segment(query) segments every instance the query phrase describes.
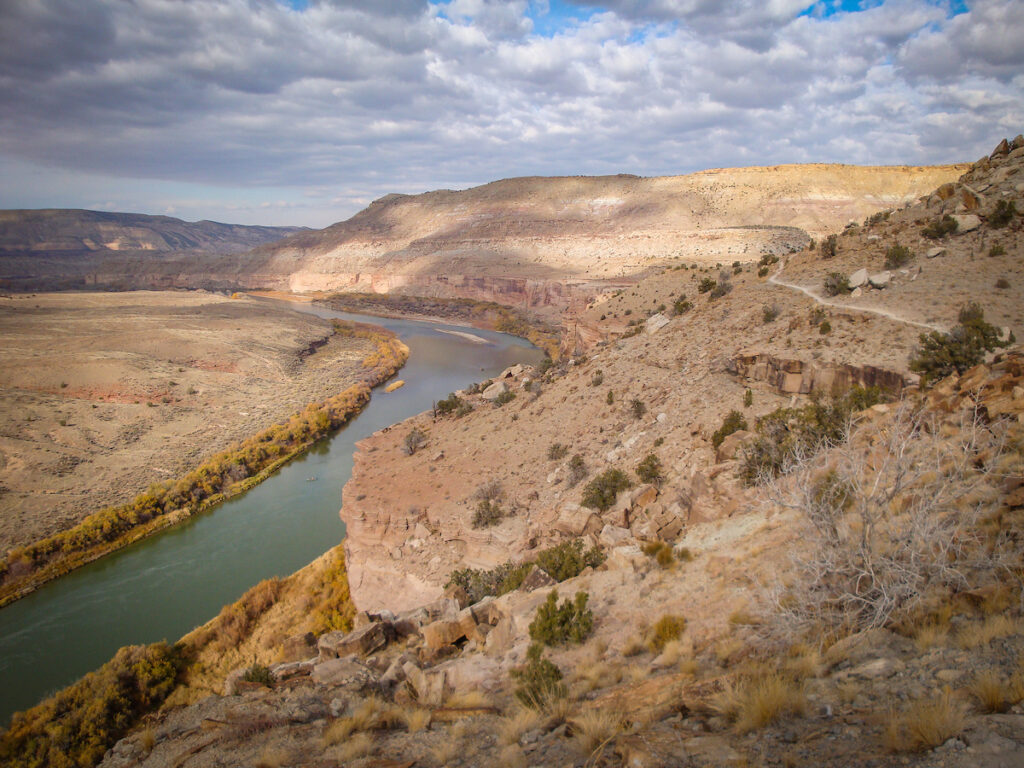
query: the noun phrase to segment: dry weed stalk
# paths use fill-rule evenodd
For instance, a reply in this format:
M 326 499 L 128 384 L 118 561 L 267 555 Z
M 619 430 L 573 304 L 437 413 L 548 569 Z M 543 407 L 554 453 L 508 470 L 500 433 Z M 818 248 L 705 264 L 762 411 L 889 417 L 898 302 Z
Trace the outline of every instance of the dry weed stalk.
M 924 596 L 938 590 L 963 589 L 1011 572 L 1020 552 L 1003 531 L 986 540 L 979 521 L 998 507 L 995 470 L 1006 444 L 1006 423 L 985 424 L 978 408 L 965 410 L 955 424 L 940 424 L 936 416 L 904 403 L 886 420 L 846 428 L 847 439 L 814 455 L 796 453 L 783 476 L 763 480 L 768 502 L 798 511 L 806 524 L 806 546 L 792 558 L 799 576 L 790 587 L 777 586 L 770 595 L 778 622 L 771 630 L 791 634 L 846 625 L 858 630 L 885 625 L 898 614 L 914 610 Z

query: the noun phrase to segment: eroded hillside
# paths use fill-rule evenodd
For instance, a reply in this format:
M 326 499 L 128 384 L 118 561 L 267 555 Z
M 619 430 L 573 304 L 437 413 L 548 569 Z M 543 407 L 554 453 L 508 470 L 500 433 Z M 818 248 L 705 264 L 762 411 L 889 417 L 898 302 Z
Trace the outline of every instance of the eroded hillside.
M 965 167 L 871 167 L 808 165 L 706 171 L 686 176 L 644 178 L 629 176 L 508 179 L 463 191 L 438 191 L 417 195 L 388 195 L 348 220 L 316 232 L 304 233 L 253 253 L 261 277 L 286 276 L 290 290 L 350 290 L 435 295 L 456 295 L 544 309 L 549 304 L 561 309 L 580 296 L 587 297 L 605 281 L 635 277 L 651 267 L 678 259 L 707 263 L 756 259 L 763 251 L 786 252 L 816 237 L 881 209 L 908 202 L 955 178 Z M 563 286 L 555 295 L 543 288 L 552 284 Z

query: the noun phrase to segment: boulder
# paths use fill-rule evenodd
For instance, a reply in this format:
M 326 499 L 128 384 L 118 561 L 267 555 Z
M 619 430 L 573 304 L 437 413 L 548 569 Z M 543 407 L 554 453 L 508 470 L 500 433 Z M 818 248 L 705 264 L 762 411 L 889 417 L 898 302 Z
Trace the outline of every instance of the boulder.
M 738 451 L 747 441 L 751 437 L 751 433 L 746 430 L 739 430 L 727 436 L 716 450 L 716 462 L 721 463 L 736 458 Z
M 386 646 L 396 635 L 393 625 L 389 622 L 376 622 L 362 628 L 347 633 L 340 630 L 327 633 L 321 636 L 318 641 L 319 654 L 321 659 L 331 659 L 355 654 L 362 655 L 367 655 Z
M 646 332 L 649 334 L 654 334 L 669 323 L 669 318 L 660 313 L 656 313 L 648 318 L 646 322 Z
M 528 592 L 555 585 L 557 582 L 544 570 L 535 565 L 522 581 L 519 588 L 521 591 Z
M 477 622 L 471 608 L 467 608 L 462 610 L 454 620 L 443 619 L 426 625 L 421 628 L 421 632 L 426 648 L 433 650 L 437 650 L 446 646 L 455 644 L 462 640 L 472 639 Z
M 487 635 L 485 642 L 485 653 L 491 657 L 504 655 L 513 645 L 515 639 L 514 626 L 511 617 L 504 617 L 497 623 Z
M 315 664 L 315 660 L 307 660 L 303 661 L 287 662 L 272 665 L 269 669 L 275 680 L 280 681 L 284 681 L 298 677 L 309 676 L 314 668 Z
M 630 503 L 632 507 L 644 508 L 653 503 L 658 498 L 658 492 L 656 486 L 649 484 L 643 484 L 630 491 L 629 496 Z
M 481 397 L 490 401 L 494 401 L 504 393 L 508 392 L 508 387 L 503 381 L 499 381 L 490 385 L 481 393 Z
M 375 687 L 378 682 L 378 675 L 363 664 L 352 658 L 338 658 L 320 662 L 314 666 L 310 675 L 313 681 L 321 685 L 336 687 L 342 686 L 354 692 L 359 692 Z
M 600 533 L 599 538 L 600 542 L 605 546 L 609 548 L 614 548 L 628 541 L 632 538 L 632 534 L 628 528 L 623 528 L 609 524 L 604 526 Z
M 990 155 L 990 159 L 994 159 L 994 158 L 1007 155 L 1010 150 L 1009 142 L 1004 138 L 997 146 Z
M 966 211 L 973 211 L 981 207 L 984 201 L 984 197 L 977 191 L 964 184 L 960 192 L 961 201 Z
M 946 249 L 942 247 L 935 247 L 928 250 L 926 254 L 926 258 L 935 258 L 946 254 Z
M 966 233 L 978 229 L 981 225 L 981 221 L 979 217 L 973 214 L 964 214 L 962 215 L 954 215 L 953 218 L 958 224 L 957 233 Z
M 849 286 L 853 289 L 863 286 L 868 282 L 868 273 L 865 268 L 861 268 L 852 273 L 849 278 Z
M 524 364 L 517 364 L 508 368 L 507 368 L 501 373 L 500 378 L 508 378 L 520 376 L 525 370 Z
M 951 183 L 945 183 L 936 189 L 936 193 L 942 201 L 950 199 L 955 193 L 955 186 Z
M 883 289 L 888 285 L 891 279 L 891 272 L 886 269 L 881 272 L 869 275 L 868 280 L 872 288 Z
M 860 297 L 863 293 L 863 289 L 861 287 L 857 287 L 851 291 L 850 295 L 852 298 L 856 298 Z

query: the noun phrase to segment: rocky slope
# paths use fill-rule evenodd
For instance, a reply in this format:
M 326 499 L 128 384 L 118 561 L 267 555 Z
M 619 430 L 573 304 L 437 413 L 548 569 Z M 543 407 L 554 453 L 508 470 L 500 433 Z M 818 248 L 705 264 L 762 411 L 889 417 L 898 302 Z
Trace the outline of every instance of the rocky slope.
M 169 287 L 180 272 L 195 273 L 178 287 L 201 287 L 198 281 L 208 269 L 196 265 L 224 262 L 217 257 L 245 252 L 257 246 L 275 241 L 302 230 L 298 227 L 240 226 L 209 221 L 187 222 L 172 217 L 82 210 L 0 210 L 0 286 L 23 290 L 91 286 L 128 287 L 132 286 Z

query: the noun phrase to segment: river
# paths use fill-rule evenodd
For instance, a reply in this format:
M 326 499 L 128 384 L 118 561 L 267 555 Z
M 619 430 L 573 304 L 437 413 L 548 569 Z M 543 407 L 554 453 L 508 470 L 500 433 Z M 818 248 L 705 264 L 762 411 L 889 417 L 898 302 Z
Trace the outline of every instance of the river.
M 498 333 L 441 324 L 354 315 L 306 304 L 293 304 L 294 309 L 327 318 L 342 318 L 374 323 L 392 329 L 411 348 L 408 363 L 397 375 L 407 383 L 390 394 L 378 386 L 368 406 L 350 423 L 250 491 L 176 527 L 117 552 L 50 583 L 29 596 L 0 610 L 0 724 L 6 724 L 13 712 L 25 709 L 110 659 L 120 646 L 176 639 L 211 618 L 261 579 L 293 573 L 342 540 L 345 528 L 339 517 L 341 490 L 351 473 L 354 444 L 377 430 L 425 410 L 452 391 L 490 377 L 515 363 L 538 363 L 544 354 L 520 338 Z M 467 332 L 490 342 L 484 345 L 458 334 Z

